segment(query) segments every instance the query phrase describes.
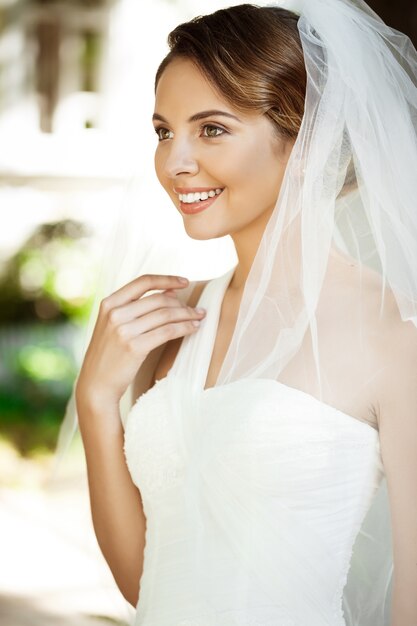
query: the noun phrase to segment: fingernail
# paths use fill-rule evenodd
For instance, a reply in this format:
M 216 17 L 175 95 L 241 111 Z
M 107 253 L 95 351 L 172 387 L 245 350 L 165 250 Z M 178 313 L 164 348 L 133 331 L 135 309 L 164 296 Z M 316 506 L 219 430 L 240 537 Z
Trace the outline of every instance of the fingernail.
M 195 310 L 198 314 L 206 313 L 206 309 L 200 307 L 196 307 Z
M 184 284 L 188 283 L 188 279 L 183 277 L 177 277 L 179 281 L 180 282 Z

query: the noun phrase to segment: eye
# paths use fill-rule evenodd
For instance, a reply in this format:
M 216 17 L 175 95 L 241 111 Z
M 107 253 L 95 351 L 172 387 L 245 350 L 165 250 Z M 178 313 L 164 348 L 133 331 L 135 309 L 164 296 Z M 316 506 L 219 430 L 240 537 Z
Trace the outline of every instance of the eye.
M 211 124 L 205 124 L 202 128 L 203 134 L 205 137 L 214 138 L 218 137 L 226 133 L 227 131 L 219 126 Z
M 173 132 L 168 129 L 163 127 L 157 127 L 156 126 L 155 131 L 158 137 L 159 141 L 163 141 L 172 137 Z

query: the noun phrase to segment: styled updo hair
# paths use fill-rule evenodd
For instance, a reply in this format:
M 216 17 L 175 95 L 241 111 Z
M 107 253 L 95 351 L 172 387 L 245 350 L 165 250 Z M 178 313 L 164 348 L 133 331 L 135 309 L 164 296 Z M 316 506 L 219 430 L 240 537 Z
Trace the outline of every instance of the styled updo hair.
M 280 138 L 296 140 L 303 116 L 306 91 L 306 72 L 301 42 L 297 25 L 299 16 L 291 11 L 278 7 L 244 4 L 219 10 L 211 14 L 197 17 L 176 27 L 168 36 L 169 52 L 158 68 L 155 80 L 155 91 L 162 73 L 171 61 L 178 58 L 190 59 L 196 65 L 216 90 L 235 108 L 243 112 L 258 112 L 270 118 Z

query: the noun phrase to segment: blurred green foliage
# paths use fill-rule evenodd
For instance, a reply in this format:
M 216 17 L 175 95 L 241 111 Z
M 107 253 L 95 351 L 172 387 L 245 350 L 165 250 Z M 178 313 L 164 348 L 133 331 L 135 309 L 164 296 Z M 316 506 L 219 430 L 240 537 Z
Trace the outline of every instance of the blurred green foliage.
M 0 325 L 31 320 L 71 320 L 77 322 L 84 322 L 92 305 L 92 293 L 96 272 L 92 265 L 89 250 L 89 235 L 82 224 L 73 220 L 64 221 L 40 225 L 19 250 L 8 260 L 0 280 Z
M 3 350 L 3 374 L 0 380 L 0 427 L 2 434 L 8 438 L 23 455 L 30 455 L 34 453 L 52 451 L 55 446 L 60 425 L 76 374 L 76 362 L 71 345 L 58 345 L 57 338 L 62 331 L 62 325 L 51 325 L 47 330 L 51 338 L 34 343 L 30 341 L 13 348 L 13 341 L 7 350 Z M 20 331 L 36 341 L 36 327 L 23 325 Z M 79 330 L 76 326 L 72 326 L 73 338 Z M 67 333 L 67 343 L 71 337 L 71 333 Z M 3 329 L 3 334 L 8 329 Z
M 98 273 L 97 263 L 92 259 L 90 248 L 91 239 L 83 224 L 72 220 L 62 221 L 40 225 L 17 252 L 10 258 L 4 267 L 0 282 L 0 430 L 16 447 L 23 456 L 54 449 L 59 428 L 77 371 L 76 353 L 77 341 L 88 317 L 93 301 L 93 292 Z

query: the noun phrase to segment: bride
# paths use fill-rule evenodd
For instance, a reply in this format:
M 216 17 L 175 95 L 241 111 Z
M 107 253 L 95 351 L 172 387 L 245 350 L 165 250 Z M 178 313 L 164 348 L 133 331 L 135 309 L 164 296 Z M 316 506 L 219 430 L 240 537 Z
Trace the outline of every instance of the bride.
M 77 415 L 86 455 L 92 516 L 98 543 L 124 598 L 136 608 L 135 624 L 146 626 L 325 626 L 410 626 L 417 623 L 417 257 L 416 162 L 417 54 L 405 36 L 388 28 L 361 0 L 309 0 L 292 11 L 280 6 L 237 5 L 180 25 L 169 36 L 170 51 L 158 69 L 155 85 L 156 174 L 191 239 L 202 240 L 231 236 L 239 262 L 220 277 L 194 283 L 174 275 L 141 274 L 103 299 L 75 388 Z M 119 402 L 128 389 L 133 393 L 130 411 L 122 420 Z

